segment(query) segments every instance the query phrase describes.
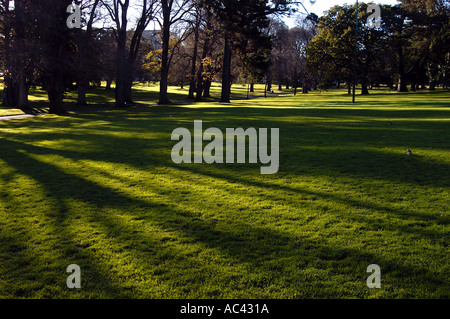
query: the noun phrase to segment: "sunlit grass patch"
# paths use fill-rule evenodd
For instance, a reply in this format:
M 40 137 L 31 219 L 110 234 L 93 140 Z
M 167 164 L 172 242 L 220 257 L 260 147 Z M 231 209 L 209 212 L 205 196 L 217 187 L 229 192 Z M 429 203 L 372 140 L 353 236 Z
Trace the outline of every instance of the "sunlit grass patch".
M 351 97 L 338 91 L 330 91 L 237 101 L 225 106 L 212 101 L 178 107 L 156 106 L 71 115 L 60 117 L 52 115 L 18 121 L 0 122 L 0 297 L 60 298 L 449 298 L 448 266 L 450 161 L 448 93 L 391 95 L 383 93 L 359 98 L 356 105 L 351 105 Z M 171 160 L 171 131 L 181 126 L 191 129 L 196 119 L 202 119 L 205 127 L 280 128 L 280 172 L 272 176 L 259 175 L 259 164 L 174 164 Z M 82 290 L 69 290 L 66 285 L 66 266 L 77 263 L 81 268 Z M 366 268 L 369 264 L 379 264 L 382 272 L 382 289 L 368 289 Z M 141 88 L 141 98 L 156 99 L 157 88 Z M 412 157 L 405 154 L 408 148 L 413 151 Z

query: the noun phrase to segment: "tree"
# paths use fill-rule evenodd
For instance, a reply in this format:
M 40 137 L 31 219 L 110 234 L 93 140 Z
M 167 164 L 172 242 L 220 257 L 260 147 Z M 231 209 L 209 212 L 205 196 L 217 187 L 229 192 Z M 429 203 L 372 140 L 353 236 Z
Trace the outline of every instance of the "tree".
M 256 82 L 263 78 L 267 72 L 271 64 L 271 56 L 272 44 L 270 36 L 264 33 L 261 33 L 256 36 L 250 37 L 243 35 L 237 35 L 234 44 L 235 51 L 245 77 L 251 82 Z
M 411 0 L 403 0 L 402 5 L 415 25 L 420 26 L 417 30 L 417 34 L 424 40 L 418 43 L 422 45 L 417 48 L 420 58 L 422 58 L 417 65 L 416 69 L 411 70 L 412 75 L 421 72 L 428 78 L 430 90 L 434 90 L 436 84 L 444 82 L 444 77 L 447 61 L 446 57 L 450 52 L 450 1 L 446 0 L 427 0 L 423 1 Z M 414 79 L 411 84 L 414 85 Z
M 348 86 L 348 92 L 351 93 L 350 85 L 353 80 L 353 67 L 355 63 L 355 33 L 356 7 L 346 5 L 342 7 L 338 6 L 331 8 L 325 16 L 319 19 L 318 29 L 318 33 L 311 42 L 307 50 L 307 63 L 309 70 L 318 75 L 320 79 L 319 87 L 325 89 L 329 87 L 334 83 L 346 82 Z M 366 24 L 368 16 L 366 4 L 363 3 L 359 5 L 358 25 L 357 52 L 357 80 L 362 86 L 361 94 L 368 94 L 369 76 L 377 68 L 378 60 L 383 54 L 383 31 L 369 28 Z
M 97 7 L 98 7 L 100 0 L 88 0 L 83 2 L 79 1 L 75 1 L 80 5 L 82 12 L 88 10 L 89 12 L 86 18 L 86 29 L 85 31 L 81 29 L 76 30 L 77 46 L 76 64 L 77 84 L 78 92 L 77 105 L 87 105 L 86 95 L 86 91 L 89 85 L 89 79 L 90 71 L 96 67 L 95 63 L 97 59 L 92 53 L 93 41 L 93 24 L 95 20 Z
M 294 94 L 296 94 L 298 86 L 301 86 L 304 94 L 308 93 L 310 82 L 310 78 L 308 72 L 306 63 L 307 51 L 309 44 L 317 32 L 315 24 L 307 18 L 298 21 L 298 26 L 293 28 L 288 31 L 287 40 L 288 47 L 286 48 L 288 60 L 288 74 L 290 77 L 291 83 L 294 88 Z
M 239 0 L 227 0 L 223 1 L 215 0 L 209 0 L 205 2 L 207 6 L 211 8 L 223 31 L 224 45 L 222 79 L 222 90 L 220 102 L 230 103 L 231 83 L 231 66 L 232 52 L 236 38 L 243 37 L 248 39 L 256 43 L 260 41 L 263 46 L 268 36 L 263 31 L 269 27 L 269 15 L 282 12 L 287 12 L 289 1 L 276 1 L 272 2 L 268 1 L 252 0 L 245 1 Z
M 169 62 L 170 38 L 170 28 L 176 23 L 182 20 L 192 7 L 193 3 L 189 0 L 160 0 L 161 12 L 160 19 L 158 19 L 161 28 L 162 38 L 161 66 L 161 70 L 159 100 L 158 104 L 163 105 L 171 103 L 168 97 L 168 80 L 170 63 Z
M 122 107 L 132 104 L 131 90 L 133 79 L 134 63 L 136 60 L 139 50 L 143 32 L 154 18 L 157 11 L 157 0 L 140 0 L 139 15 L 136 25 L 134 29 L 129 47 L 127 47 L 127 35 L 130 4 L 130 0 L 102 0 L 103 5 L 107 10 L 109 15 L 116 27 L 117 55 L 116 84 L 116 107 Z
M 103 4 L 108 11 L 112 20 L 116 26 L 115 32 L 116 32 L 117 49 L 116 72 L 116 76 L 115 103 L 116 107 L 123 107 L 126 103 L 125 96 L 126 88 L 125 90 L 126 58 L 127 53 L 126 44 L 126 35 L 128 20 L 128 12 L 130 1 L 128 0 L 120 1 L 122 0 L 114 0 L 107 2 L 102 0 Z
M 282 90 L 282 85 L 288 83 L 287 74 L 288 74 L 289 54 L 289 43 L 288 38 L 289 30 L 288 26 L 284 23 L 276 20 L 275 19 L 271 19 L 269 31 L 270 37 L 271 35 L 273 45 L 271 54 L 272 58 L 272 63 L 270 71 L 269 71 L 276 80 L 279 86 L 279 90 Z
M 318 33 L 310 43 L 307 52 L 307 65 L 309 70 L 319 78 L 319 88 L 324 89 L 331 87 L 334 82 L 347 82 L 350 95 L 350 85 L 352 77 L 352 61 L 353 63 L 352 53 L 354 49 L 354 30 L 351 25 L 353 20 L 350 9 L 336 6 L 329 10 L 325 16 L 319 19 L 318 28 Z
M 194 36 L 193 41 L 193 50 L 191 62 L 191 70 L 189 80 L 189 90 L 188 99 L 194 99 L 194 93 L 196 90 L 196 73 L 197 67 L 198 51 L 200 34 L 200 30 L 203 18 L 202 13 L 202 8 L 199 2 L 195 2 L 194 8 L 193 21 L 192 27 Z
M 40 74 L 40 79 L 43 87 L 47 92 L 50 103 L 50 113 L 61 114 L 65 112 L 63 105 L 64 79 L 70 59 L 73 55 L 71 51 L 74 48 L 69 45 L 72 38 L 72 34 L 66 23 L 67 17 L 67 7 L 71 4 L 71 0 L 61 0 L 56 2 L 51 0 L 42 0 L 38 2 L 32 1 L 32 12 L 36 15 L 32 21 L 36 21 L 36 28 L 32 35 L 39 39 L 40 53 L 40 64 L 39 68 Z
M 27 61 L 30 61 L 29 56 L 30 53 L 29 48 L 30 33 L 32 26 L 27 16 L 31 16 L 30 8 L 30 4 L 23 0 L 14 2 L 14 7 L 12 7 L 12 1 L 8 0 L 0 0 L 0 12 L 2 15 L 2 25 L 4 37 L 4 55 L 5 67 L 4 82 L 5 84 L 2 104 L 6 106 L 11 106 L 23 108 L 28 108 L 28 95 L 27 72 L 29 65 L 27 67 Z
M 111 85 L 116 76 L 117 52 L 117 44 L 115 35 L 112 30 L 100 29 L 95 29 L 94 32 L 92 42 L 92 46 L 89 51 L 93 53 L 92 59 L 95 63 L 95 65 L 92 69 L 96 71 L 94 75 L 91 72 L 90 77 L 94 76 L 96 79 L 106 81 L 106 90 L 111 90 Z
M 424 1 L 404 0 L 401 5 L 386 7 L 383 11 L 383 27 L 388 35 L 386 39 L 386 50 L 389 54 L 392 67 L 395 70 L 397 79 L 397 90 L 400 92 L 408 92 L 407 85 L 410 83 L 414 91 L 417 83 L 422 82 L 425 77 L 429 78 L 430 89 L 434 87 L 438 79 L 438 75 L 441 65 L 445 65 L 445 54 L 449 52 L 447 48 L 449 47 L 448 36 L 449 15 L 450 1 L 428 0 Z
M 204 98 L 210 97 L 210 89 L 212 81 L 220 70 L 222 62 L 221 61 L 221 54 L 219 49 L 222 45 L 220 37 L 220 32 L 217 21 L 214 18 L 213 13 L 210 7 L 206 6 L 204 8 L 204 26 L 202 34 L 203 42 L 201 60 L 197 69 L 196 92 L 195 100 L 200 101 Z

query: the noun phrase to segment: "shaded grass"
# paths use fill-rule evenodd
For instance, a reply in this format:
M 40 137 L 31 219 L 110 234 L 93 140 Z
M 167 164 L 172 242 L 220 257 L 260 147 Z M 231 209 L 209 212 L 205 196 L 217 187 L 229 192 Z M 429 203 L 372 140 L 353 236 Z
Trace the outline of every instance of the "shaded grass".
M 338 92 L 235 101 L 230 105 L 199 103 L 176 107 L 152 107 L 65 116 L 48 116 L 0 124 L 0 297 L 61 298 L 445 298 L 449 297 L 448 263 L 450 162 L 448 93 L 391 95 L 382 93 L 359 99 L 354 107 L 347 95 Z M 170 160 L 172 130 L 180 126 L 192 129 L 194 119 L 202 119 L 205 127 L 280 127 L 280 172 L 271 176 L 259 175 L 259 164 L 219 165 L 193 164 L 174 165 Z M 83 289 L 72 291 L 66 288 L 66 266 L 74 263 L 81 266 Z M 367 289 L 368 264 L 379 264 L 382 272 L 382 289 Z M 406 156 L 406 148 L 413 149 L 414 156 Z

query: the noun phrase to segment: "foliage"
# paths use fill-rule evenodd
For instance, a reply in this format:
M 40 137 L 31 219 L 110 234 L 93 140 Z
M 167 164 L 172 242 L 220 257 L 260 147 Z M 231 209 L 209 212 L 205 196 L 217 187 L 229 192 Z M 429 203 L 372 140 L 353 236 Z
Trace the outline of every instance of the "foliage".
M 403 1 L 405 4 L 394 6 L 382 6 L 382 25 L 380 29 L 369 29 L 364 25 L 367 18 L 366 5 L 361 3 L 359 10 L 358 38 L 356 50 L 357 56 L 358 82 L 363 85 L 384 83 L 392 86 L 394 82 L 398 82 L 398 90 L 402 92 L 407 91 L 406 84 L 410 83 L 413 89 L 418 85 L 429 83 L 432 89 L 438 82 L 448 85 L 448 81 L 442 74 L 438 77 L 439 70 L 445 69 L 445 57 L 448 53 L 449 41 L 448 42 L 449 7 L 442 6 L 437 10 L 426 9 L 425 3 Z M 308 55 L 308 64 L 312 72 L 316 74 L 321 83 L 322 88 L 330 87 L 333 82 L 344 82 L 351 83 L 354 63 L 355 37 L 355 6 L 336 6 L 329 11 L 327 15 L 319 19 L 319 33 L 311 43 Z M 442 48 L 437 52 L 436 47 Z

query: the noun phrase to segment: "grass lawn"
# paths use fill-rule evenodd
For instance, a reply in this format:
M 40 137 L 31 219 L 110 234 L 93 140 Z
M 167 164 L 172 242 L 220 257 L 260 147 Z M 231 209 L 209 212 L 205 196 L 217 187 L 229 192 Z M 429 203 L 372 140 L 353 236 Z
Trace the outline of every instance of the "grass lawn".
M 86 96 L 89 104 L 88 106 L 77 106 L 77 91 L 65 92 L 64 97 L 65 109 L 69 111 L 76 111 L 90 109 L 98 107 L 114 107 L 114 90 L 105 91 L 104 82 L 102 87 L 90 89 Z M 159 83 L 153 83 L 151 84 L 137 84 L 132 88 L 134 89 L 133 96 L 134 102 L 138 105 L 157 105 L 159 97 Z M 30 110 L 26 111 L 37 113 L 48 112 L 49 109 L 47 93 L 39 87 L 31 87 L 29 94 L 29 104 Z M 177 104 L 189 104 L 192 102 L 186 98 L 189 91 L 189 87 L 179 88 L 181 87 L 168 87 L 170 101 Z M 17 108 L 5 107 L 1 105 L 3 90 L 3 84 L 0 78 L 0 116 L 23 115 L 25 111 Z M 247 85 L 237 84 L 232 85 L 231 99 L 243 99 L 247 98 Z M 206 99 L 206 101 L 219 101 L 221 94 L 221 87 L 219 83 L 213 83 L 211 89 L 211 98 Z M 256 84 L 254 93 L 248 92 L 249 98 L 264 96 L 264 84 Z M 281 91 L 276 87 L 273 92 L 275 94 L 289 92 L 293 89 Z
M 148 107 L 61 116 L 48 115 L 29 119 L 0 122 L 0 297 L 27 298 L 450 298 L 449 258 L 450 116 L 449 92 L 394 94 L 380 93 L 358 98 L 354 106 L 344 90 L 325 93 L 238 100 L 229 105 L 210 102 L 179 107 Z M 280 128 L 280 169 L 277 175 L 259 175 L 260 164 L 173 164 L 170 155 L 174 143 L 170 138 L 173 129 L 183 126 L 192 130 L 195 119 L 203 120 L 203 127 Z M 74 263 L 81 267 L 82 289 L 68 290 L 66 267 Z M 366 267 L 375 263 L 381 267 L 381 289 L 368 289 Z M 136 102 L 156 101 L 156 88 L 136 88 Z M 172 90 L 172 98 L 181 101 L 184 97 Z M 109 97 L 99 93 L 97 99 L 108 101 Z M 414 156 L 405 154 L 409 147 Z

